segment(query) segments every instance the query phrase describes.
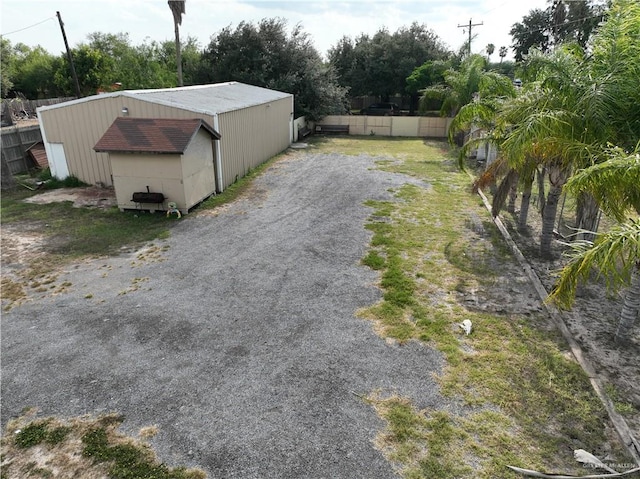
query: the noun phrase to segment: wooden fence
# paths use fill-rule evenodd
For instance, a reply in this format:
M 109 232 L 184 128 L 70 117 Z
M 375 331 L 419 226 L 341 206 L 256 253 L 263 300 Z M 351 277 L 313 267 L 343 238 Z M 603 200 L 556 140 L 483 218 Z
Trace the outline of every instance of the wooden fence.
M 36 118 L 36 109 L 41 106 L 48 106 L 68 101 L 74 99 L 74 97 L 63 97 L 59 98 L 55 98 L 34 100 L 30 100 L 18 98 L 4 99 L 2 101 L 2 105 L 0 109 L 2 118 L 2 126 L 10 126 L 14 124 L 16 120 L 21 119 Z
M 42 141 L 39 125 L 33 125 L 25 127 L 6 127 L 1 129 L 0 138 L 1 155 L 5 160 L 11 174 L 14 175 L 28 172 L 34 166 L 30 160 L 27 153 L 27 149 L 37 142 Z

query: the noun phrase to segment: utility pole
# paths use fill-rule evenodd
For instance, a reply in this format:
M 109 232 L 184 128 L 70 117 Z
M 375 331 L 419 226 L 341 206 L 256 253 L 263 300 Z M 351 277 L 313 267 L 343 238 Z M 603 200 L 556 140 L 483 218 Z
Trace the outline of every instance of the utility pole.
M 61 18 L 60 12 L 58 10 L 56 13 L 58 18 L 62 34 L 66 49 L 68 60 L 69 61 L 72 75 L 76 92 L 76 97 L 79 98 L 81 97 L 81 93 L 77 76 L 70 48 L 69 47 L 66 35 L 64 28 L 64 24 Z
M 482 26 L 483 22 L 478 23 L 476 24 L 472 24 L 472 19 L 470 19 L 468 24 L 458 25 L 458 28 L 468 28 L 469 35 L 468 46 L 468 54 L 471 55 L 471 50 L 472 32 L 472 28 L 475 26 Z

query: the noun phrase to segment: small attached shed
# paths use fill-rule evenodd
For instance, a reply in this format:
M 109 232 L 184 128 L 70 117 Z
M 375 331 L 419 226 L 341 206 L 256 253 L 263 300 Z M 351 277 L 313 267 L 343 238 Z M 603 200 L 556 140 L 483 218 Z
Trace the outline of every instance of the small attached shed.
M 96 144 L 94 148 L 96 152 L 108 153 L 111 167 L 118 206 L 121 210 L 138 208 L 154 210 L 166 210 L 169 202 L 175 202 L 179 210 L 186 214 L 189 209 L 216 192 L 216 165 L 212 141 L 220 140 L 220 135 L 207 123 L 201 119 L 161 119 L 120 117 L 115 120 Z

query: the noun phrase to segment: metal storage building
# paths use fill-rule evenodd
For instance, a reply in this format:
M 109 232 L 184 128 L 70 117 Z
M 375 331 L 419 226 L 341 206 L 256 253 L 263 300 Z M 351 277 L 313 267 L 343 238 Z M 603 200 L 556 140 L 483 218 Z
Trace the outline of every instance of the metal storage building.
M 211 140 L 218 140 L 220 136 L 212 127 L 202 120 L 128 118 L 118 117 L 94 147 L 95 151 L 109 153 L 114 185 L 118 206 L 121 210 L 136 208 L 165 209 L 165 202 L 167 208 L 177 209 L 186 214 L 189 209 L 214 193 L 216 183 L 214 151 Z M 176 204 L 170 207 L 171 202 Z
M 108 186 L 113 186 L 113 174 L 108 152 L 95 152 L 93 148 L 117 117 L 167 119 L 202 119 L 221 135 L 221 140 L 212 142 L 216 164 L 216 191 L 220 192 L 251 169 L 284 150 L 291 144 L 293 132 L 293 95 L 268 89 L 235 82 L 151 90 L 131 90 L 97 95 L 37 109 L 41 131 L 52 174 L 60 179 L 72 175 L 87 183 Z

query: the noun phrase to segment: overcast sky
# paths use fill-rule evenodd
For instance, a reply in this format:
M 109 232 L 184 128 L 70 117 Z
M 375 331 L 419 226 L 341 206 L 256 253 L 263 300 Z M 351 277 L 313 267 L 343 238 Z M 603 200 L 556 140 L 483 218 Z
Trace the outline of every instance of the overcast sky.
M 470 21 L 483 24 L 472 28 L 472 33 L 477 35 L 471 49 L 477 54 L 490 42 L 497 47 L 493 57 L 497 62 L 499 46 L 511 46 L 510 28 L 532 9 L 546 7 L 546 0 L 389 0 L 385 1 L 357 0 L 307 0 L 303 1 L 239 0 L 214 1 L 208 0 L 187 0 L 181 28 L 181 37 L 195 36 L 203 47 L 208 43 L 211 35 L 230 25 L 234 28 L 242 21 L 257 23 L 264 18 L 280 17 L 286 19 L 290 28 L 299 23 L 312 38 L 317 49 L 323 56 L 344 35 L 354 38 L 363 33 L 372 35 L 384 26 L 392 33 L 402 26 L 408 26 L 415 21 L 432 29 L 452 50 L 458 50 L 468 36 L 468 29 L 457 27 Z M 146 38 L 162 41 L 174 38 L 172 14 L 166 0 L 1 0 L 1 34 L 15 44 L 21 42 L 31 46 L 40 45 L 53 54 L 64 52 L 64 45 L 55 10 L 61 13 L 69 43 L 72 47 L 85 41 L 89 33 L 98 31 L 106 33 L 127 32 L 133 44 L 141 44 Z M 510 49 L 508 58 L 513 57 Z

